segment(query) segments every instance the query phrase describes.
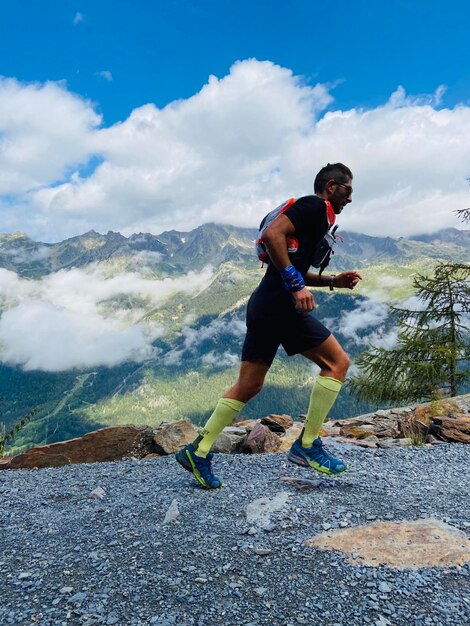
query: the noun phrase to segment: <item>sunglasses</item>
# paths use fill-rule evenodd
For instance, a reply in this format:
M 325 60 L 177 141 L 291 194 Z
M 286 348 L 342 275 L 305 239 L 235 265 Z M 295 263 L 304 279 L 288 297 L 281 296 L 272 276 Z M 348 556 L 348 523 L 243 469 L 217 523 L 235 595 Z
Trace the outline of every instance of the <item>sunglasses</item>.
M 348 195 L 351 195 L 353 193 L 353 189 L 351 186 L 341 183 L 337 181 L 333 181 L 338 185 L 341 186 L 347 191 Z

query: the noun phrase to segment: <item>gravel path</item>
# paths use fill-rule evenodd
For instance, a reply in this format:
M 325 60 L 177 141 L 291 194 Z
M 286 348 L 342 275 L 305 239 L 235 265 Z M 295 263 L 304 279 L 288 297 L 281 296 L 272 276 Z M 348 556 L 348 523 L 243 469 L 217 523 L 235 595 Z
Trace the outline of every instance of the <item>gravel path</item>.
M 283 455 L 231 456 L 217 455 L 216 468 L 226 487 L 215 492 L 202 491 L 171 457 L 144 461 L 79 465 L 36 471 L 0 471 L 2 549 L 0 557 L 0 625 L 118 625 L 134 626 L 211 625 L 338 626 L 370 624 L 377 626 L 453 625 L 470 623 L 470 567 L 398 571 L 384 566 L 374 568 L 350 564 L 343 555 L 305 547 L 303 540 L 324 530 L 367 523 L 376 518 L 384 520 L 415 520 L 425 516 L 443 520 L 470 535 L 470 511 L 469 486 L 470 446 L 449 444 L 431 447 L 376 450 L 342 447 L 341 453 L 353 467 L 346 475 L 335 479 L 321 478 L 318 488 L 300 492 L 279 476 L 316 478 L 320 475 L 288 463 Z M 288 502 L 286 511 L 255 521 L 247 519 L 246 506 L 262 496 Z M 88 497 L 98 487 L 105 491 L 104 497 Z M 169 517 L 180 512 L 176 520 L 164 522 Z

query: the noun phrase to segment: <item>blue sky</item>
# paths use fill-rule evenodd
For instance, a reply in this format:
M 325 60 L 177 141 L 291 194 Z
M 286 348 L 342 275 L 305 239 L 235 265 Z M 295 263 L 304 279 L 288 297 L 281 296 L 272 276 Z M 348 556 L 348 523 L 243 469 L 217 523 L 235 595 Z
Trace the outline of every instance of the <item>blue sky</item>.
M 448 85 L 443 105 L 450 106 L 470 100 L 470 52 L 468 40 L 470 5 L 468 1 L 415 1 L 337 0 L 333 3 L 304 0 L 283 1 L 275 0 L 165 0 L 110 1 L 34 0 L 2 0 L 0 27 L 1 74 L 27 81 L 66 80 L 69 89 L 95 101 L 107 124 L 125 118 L 134 107 L 150 101 L 162 106 L 175 99 L 188 97 L 200 89 L 210 74 L 224 76 L 235 61 L 253 57 L 274 62 L 313 82 L 338 83 L 334 90 L 335 102 L 341 108 L 379 105 L 401 84 L 410 93 L 431 93 L 440 83 Z M 112 81 L 106 80 L 99 72 L 111 72 Z
M 333 3 L 307 1 L 187 0 L 149 1 L 2 0 L 0 7 L 0 75 L 4 77 L 0 94 L 0 136 L 14 152 L 4 151 L 7 184 L 0 186 L 0 209 L 4 215 L 2 231 L 20 229 L 46 240 L 68 236 L 89 228 L 122 230 L 194 227 L 202 219 L 252 225 L 284 194 L 310 193 L 312 175 L 327 159 L 348 160 L 358 174 L 357 195 L 362 207 L 345 225 L 375 234 L 388 229 L 390 234 L 399 234 L 398 224 L 403 225 L 403 234 L 441 227 L 447 223 L 442 207 L 459 208 L 464 201 L 470 165 L 462 137 L 467 130 L 470 95 L 469 1 L 337 1 Z M 257 127 L 258 115 L 271 121 L 257 141 L 265 147 L 261 158 L 257 146 L 230 165 L 231 170 L 243 161 L 238 175 L 249 181 L 237 209 L 233 189 L 241 190 L 239 180 L 229 180 L 221 170 L 210 180 L 209 171 L 226 158 L 234 160 L 230 136 L 236 141 L 236 126 Z M 134 169 L 144 184 L 158 171 L 145 193 L 134 193 L 131 183 L 118 194 L 127 199 L 117 219 L 110 186 L 123 179 L 117 168 Z M 295 111 L 286 103 L 275 112 L 265 96 L 245 86 L 254 72 L 260 84 L 266 79 L 288 94 L 291 87 Z M 142 118 L 154 133 L 154 151 L 169 153 L 180 148 L 172 163 L 141 163 L 142 141 Z M 186 213 L 189 194 L 168 200 L 171 193 L 164 184 L 170 174 L 175 188 L 193 188 L 203 181 L 208 197 L 199 196 L 194 213 Z M 404 208 L 403 217 L 378 229 L 370 208 L 379 206 L 382 216 L 398 200 Z M 393 134 L 391 184 L 364 161 L 385 164 Z M 281 164 L 286 153 L 303 154 L 308 148 L 295 141 L 309 135 L 312 158 L 298 162 L 296 155 Z M 321 132 L 332 114 L 331 150 L 324 148 Z M 268 140 L 278 132 L 281 143 L 292 131 L 297 137 L 282 145 L 282 156 Z M 419 194 L 436 217 L 420 222 Z M 194 178 L 173 176 L 177 166 L 194 172 Z M 229 198 L 222 218 L 217 195 Z M 193 139 L 194 124 L 204 129 L 204 138 Z M 11 108 L 2 117 L 1 93 Z M 450 174 L 453 178 L 445 188 L 436 184 Z M 421 152 L 422 162 L 408 161 L 415 152 Z M 44 154 L 55 157 L 47 170 Z M 211 74 L 217 77 L 219 86 L 209 85 Z M 275 104 L 279 92 L 274 87 L 270 94 Z M 358 154 L 360 145 L 369 147 L 368 154 Z M 411 134 L 396 130 L 405 123 Z M 302 108 L 307 99 L 311 119 Z M 124 162 L 123 153 L 136 155 Z M 297 119 L 294 131 L 288 118 Z M 30 145 L 38 152 L 32 160 Z

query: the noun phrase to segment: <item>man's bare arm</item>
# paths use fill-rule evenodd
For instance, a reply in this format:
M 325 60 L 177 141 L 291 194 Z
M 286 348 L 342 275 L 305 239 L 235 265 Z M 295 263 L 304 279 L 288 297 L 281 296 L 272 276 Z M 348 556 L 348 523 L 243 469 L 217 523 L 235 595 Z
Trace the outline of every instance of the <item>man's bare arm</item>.
M 280 271 L 291 264 L 287 250 L 287 237 L 293 236 L 295 232 L 294 226 L 287 216 L 281 214 L 266 230 L 263 234 L 262 241 L 267 247 L 270 259 L 276 268 Z
M 294 226 L 287 216 L 281 215 L 268 227 L 263 235 L 262 240 L 268 250 L 269 256 L 276 269 L 281 272 L 287 267 L 292 265 L 287 252 L 287 237 L 293 236 L 295 232 Z M 304 288 L 298 291 L 293 291 L 292 294 L 296 307 L 299 311 L 310 312 L 315 306 L 314 298 L 310 291 L 304 287 Z
M 305 278 L 305 282 L 307 286 L 316 287 L 329 287 L 330 285 L 335 288 L 342 288 L 353 289 L 363 277 L 357 271 L 348 271 L 337 275 L 331 280 L 330 275 L 323 274 L 320 276 L 312 272 L 308 272 Z

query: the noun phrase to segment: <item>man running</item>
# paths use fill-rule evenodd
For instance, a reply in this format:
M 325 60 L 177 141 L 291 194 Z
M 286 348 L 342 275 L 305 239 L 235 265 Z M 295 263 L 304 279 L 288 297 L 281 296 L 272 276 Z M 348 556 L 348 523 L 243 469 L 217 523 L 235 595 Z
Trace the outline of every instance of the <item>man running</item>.
M 352 201 L 352 174 L 349 168 L 340 163 L 326 165 L 317 174 L 314 184 L 315 195 L 302 197 L 296 201 L 269 226 L 261 236 L 270 258 L 265 276 L 251 296 L 247 306 L 247 332 L 242 352 L 240 371 L 238 380 L 219 401 L 199 437 L 176 454 L 177 461 L 192 474 L 204 488 L 213 489 L 222 486 L 221 480 L 212 473 L 210 449 L 224 427 L 229 426 L 248 401 L 260 392 L 279 345 L 283 346 L 289 356 L 299 353 L 319 366 L 321 371 L 312 389 L 306 420 L 301 434 L 288 453 L 289 460 L 300 465 L 309 466 L 328 475 L 339 475 L 349 468 L 344 462 L 333 457 L 324 449 L 319 435 L 321 427 L 336 399 L 349 368 L 349 358 L 331 332 L 310 313 L 315 307 L 313 295 L 307 287 L 354 288 L 361 278 L 358 272 L 350 271 L 335 275 L 324 276 L 308 271 L 322 238 L 346 205 Z M 292 254 L 288 253 L 287 240 L 294 237 L 298 242 L 298 250 Z

